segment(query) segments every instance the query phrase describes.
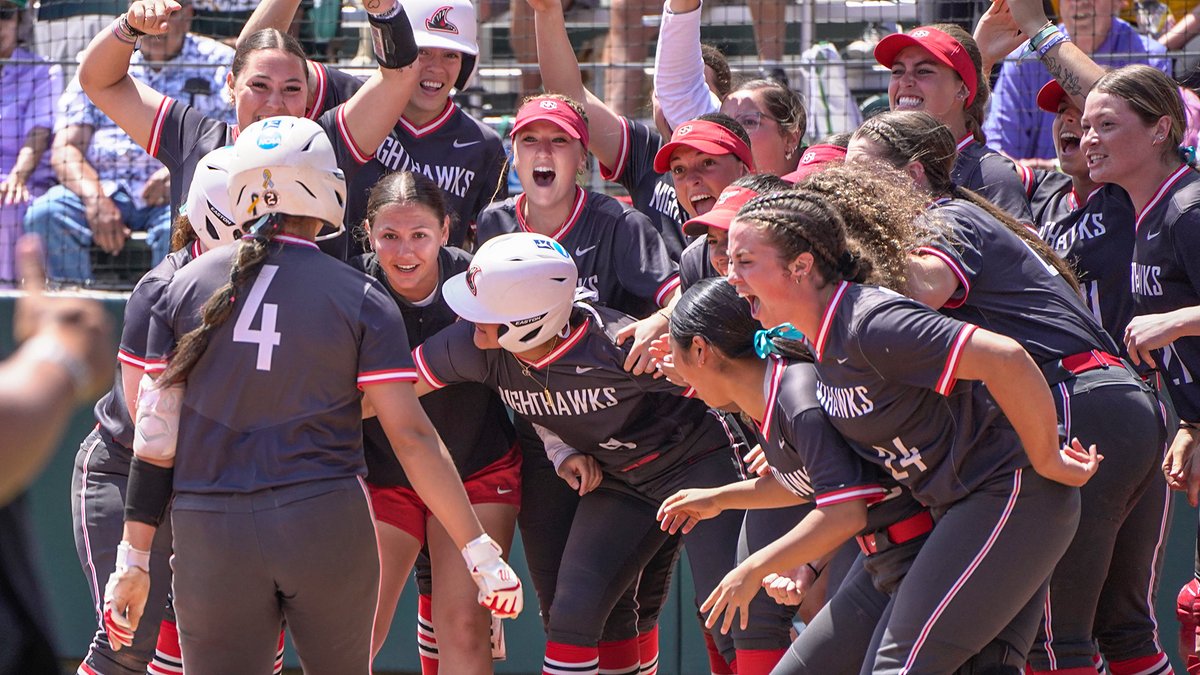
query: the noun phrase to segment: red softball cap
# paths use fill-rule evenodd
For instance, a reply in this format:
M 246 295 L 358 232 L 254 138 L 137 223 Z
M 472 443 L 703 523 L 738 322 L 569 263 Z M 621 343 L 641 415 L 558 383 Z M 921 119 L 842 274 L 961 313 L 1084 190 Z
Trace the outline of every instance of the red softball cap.
M 514 125 L 510 133 L 510 137 L 515 137 L 520 130 L 532 123 L 538 121 L 547 121 L 556 125 L 571 137 L 578 140 L 587 148 L 589 144 L 589 131 L 586 122 L 571 106 L 561 99 L 549 97 L 539 97 L 526 102 L 518 111 Z
M 749 188 L 738 186 L 728 186 L 719 195 L 714 206 L 707 213 L 700 215 L 685 222 L 682 227 L 684 234 L 691 236 L 700 236 L 705 234 L 710 227 L 728 231 L 732 220 L 743 205 L 760 193 Z
M 682 125 L 673 132 L 670 143 L 663 145 L 654 158 L 654 170 L 659 173 L 667 173 L 670 169 L 670 160 L 675 150 L 681 147 L 689 147 L 701 152 L 712 155 L 734 154 L 753 173 L 754 163 L 751 151 L 748 145 L 732 131 L 721 125 L 711 121 L 693 120 Z
M 935 28 L 924 26 L 915 29 L 906 34 L 900 33 L 885 36 L 877 45 L 873 53 L 877 62 L 886 67 L 891 68 L 898 54 L 904 49 L 911 46 L 919 46 L 933 55 L 935 59 L 955 70 L 967 87 L 969 92 L 965 105 L 970 105 L 976 96 L 978 83 L 975 65 L 963 44 L 948 34 Z
M 847 153 L 847 149 L 839 146 L 827 144 L 816 144 L 807 148 L 802 155 L 796 170 L 780 177 L 784 180 L 794 184 L 799 182 L 808 176 L 820 170 L 824 164 L 835 162 L 839 163 L 843 162 Z
M 1059 107 L 1063 100 L 1068 98 L 1066 92 L 1057 81 L 1052 79 L 1041 88 L 1037 94 L 1036 101 L 1039 108 L 1044 111 L 1057 115 L 1059 111 Z

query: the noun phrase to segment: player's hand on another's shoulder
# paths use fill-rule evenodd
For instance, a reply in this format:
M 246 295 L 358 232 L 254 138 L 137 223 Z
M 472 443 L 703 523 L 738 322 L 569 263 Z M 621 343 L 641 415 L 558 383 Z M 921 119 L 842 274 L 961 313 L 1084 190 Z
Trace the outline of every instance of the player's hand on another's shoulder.
M 478 603 L 501 618 L 514 618 L 519 615 L 523 608 L 523 587 L 517 574 L 501 556 L 502 551 L 499 545 L 485 533 L 462 548 L 462 554 L 478 590 Z

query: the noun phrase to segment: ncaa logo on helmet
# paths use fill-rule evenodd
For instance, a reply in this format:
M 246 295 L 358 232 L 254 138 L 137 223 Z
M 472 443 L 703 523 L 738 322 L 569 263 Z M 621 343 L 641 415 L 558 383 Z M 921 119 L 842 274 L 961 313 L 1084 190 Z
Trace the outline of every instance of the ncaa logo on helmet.
M 549 239 L 534 239 L 533 242 L 536 247 L 542 249 L 555 251 L 564 258 L 569 258 L 569 254 L 567 252 L 557 241 Z
M 558 102 L 553 100 L 543 100 L 538 104 L 542 109 L 549 110 L 554 110 L 558 109 Z
M 282 135 L 280 131 L 280 127 L 282 123 L 282 119 L 272 119 L 266 121 L 261 129 L 257 140 L 257 144 L 260 148 L 269 150 L 278 146 L 282 139 Z
M 448 20 L 448 15 L 452 8 L 451 6 L 442 6 L 433 12 L 426 20 L 425 25 L 428 30 L 448 33 L 453 34 L 459 34 L 459 28 Z
M 465 280 L 468 289 L 473 296 L 477 296 L 476 278 L 480 275 L 481 269 L 476 266 L 472 266 L 468 271 L 466 275 Z
M 932 34 L 927 30 L 922 29 L 912 32 L 911 36 L 915 38 L 923 38 L 928 37 Z

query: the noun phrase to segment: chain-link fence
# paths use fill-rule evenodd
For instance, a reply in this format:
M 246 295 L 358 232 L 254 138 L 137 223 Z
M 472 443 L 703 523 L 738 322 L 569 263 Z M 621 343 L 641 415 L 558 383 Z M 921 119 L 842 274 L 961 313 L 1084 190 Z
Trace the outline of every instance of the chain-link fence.
M 37 231 L 47 237 L 52 277 L 62 283 L 127 289 L 169 249 L 172 210 L 168 176 L 160 164 L 90 103 L 73 77 L 80 51 L 127 6 L 119 0 L 43 0 L 38 7 L 0 1 L 0 229 L 0 283 L 12 283 L 12 245 L 21 231 Z M 714 0 L 700 7 L 700 37 L 724 53 L 734 80 L 763 77 L 782 81 L 802 96 L 807 109 L 806 145 L 830 133 L 849 131 L 864 117 L 888 108 L 887 87 L 892 74 L 873 58 L 874 45 L 886 34 L 924 24 L 949 22 L 970 30 L 989 3 L 972 0 Z M 586 87 L 618 114 L 653 124 L 652 94 L 655 57 L 664 8 L 660 0 L 565 0 L 565 23 Z M 1103 63 L 1149 62 L 1189 84 L 1200 56 L 1193 12 L 1198 1 L 1067 0 L 1046 5 L 1047 12 Z M 258 3 L 241 0 L 195 0 L 185 7 L 187 18 L 179 40 L 144 40 L 130 71 L 160 91 L 217 118 L 234 122 L 225 80 L 234 50 L 230 46 Z M 459 106 L 505 135 L 520 99 L 541 87 L 532 11 L 525 0 L 478 0 L 478 72 L 468 88 L 454 97 Z M 987 125 L 990 146 L 1018 159 L 1053 165 L 1048 116 L 1035 108 L 1036 90 L 1050 78 L 1034 59 L 998 65 L 991 75 L 994 88 Z M 302 0 L 290 27 L 310 57 L 365 76 L 374 66 L 365 11 L 333 0 Z M 602 182 L 596 169 L 589 178 L 592 188 L 620 193 L 621 187 Z M 510 175 L 510 194 L 521 187 Z

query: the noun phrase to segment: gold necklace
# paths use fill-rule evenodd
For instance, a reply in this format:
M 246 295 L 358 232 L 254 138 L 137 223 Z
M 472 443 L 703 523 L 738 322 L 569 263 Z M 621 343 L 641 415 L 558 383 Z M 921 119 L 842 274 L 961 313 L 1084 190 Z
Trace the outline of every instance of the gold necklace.
M 542 398 L 547 408 L 553 408 L 554 404 L 552 395 L 549 389 L 550 369 L 547 367 L 545 375 L 545 382 L 540 382 L 532 373 L 529 363 L 523 359 L 518 359 L 521 367 L 522 374 L 530 379 L 537 385 L 542 388 Z M 556 335 L 550 348 L 546 353 L 552 353 L 557 347 L 561 339 Z

